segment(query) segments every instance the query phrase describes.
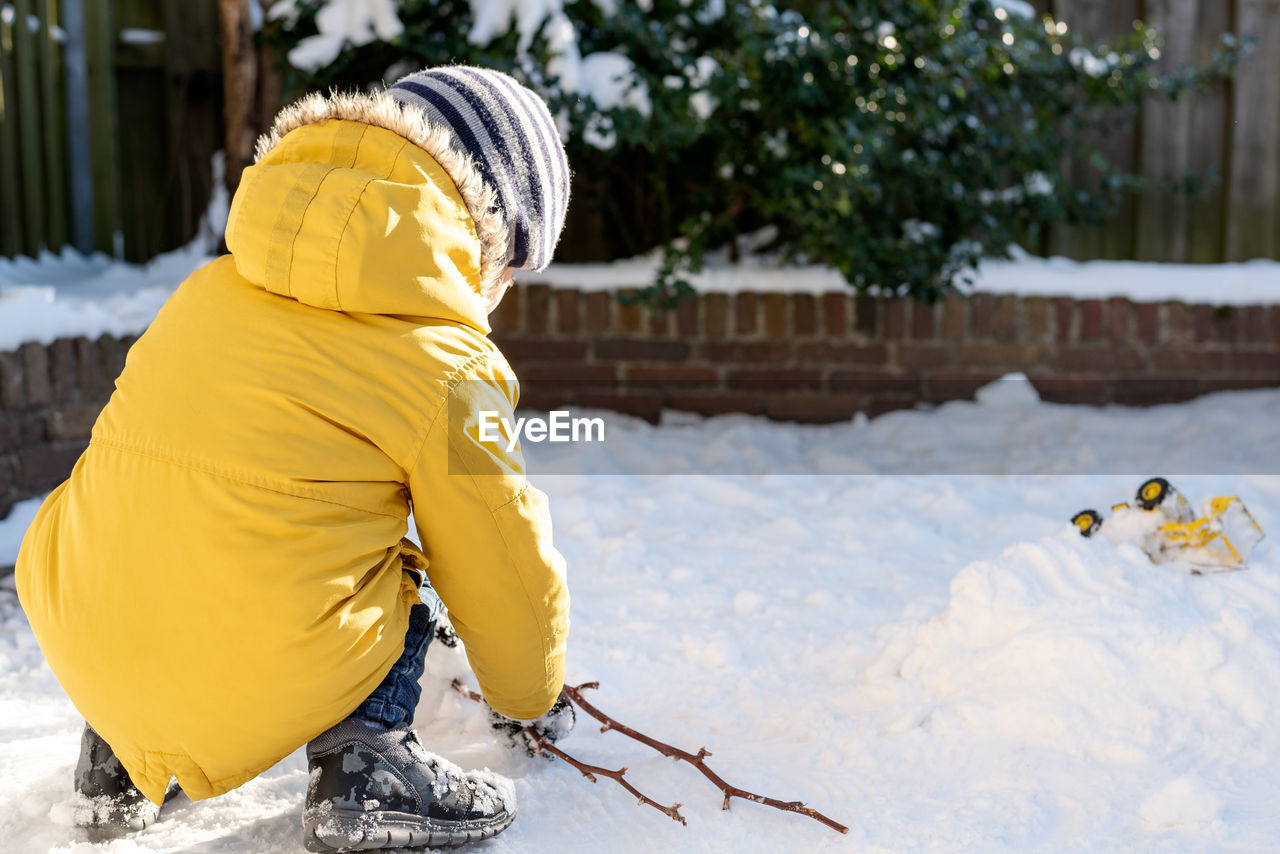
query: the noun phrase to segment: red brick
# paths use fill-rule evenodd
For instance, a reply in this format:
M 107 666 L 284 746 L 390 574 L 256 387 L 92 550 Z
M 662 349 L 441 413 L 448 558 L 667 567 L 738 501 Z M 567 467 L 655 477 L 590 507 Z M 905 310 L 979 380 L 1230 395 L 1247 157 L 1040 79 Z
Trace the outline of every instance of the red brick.
M 74 340 L 77 371 L 77 381 L 82 401 L 96 401 L 106 396 L 106 382 L 103 376 L 96 348 L 90 339 L 81 337 Z
M 771 337 L 779 338 L 788 336 L 787 295 L 779 293 L 767 293 L 762 295 L 761 300 L 763 305 L 764 325 L 764 332 Z
M 830 373 L 829 385 L 833 392 L 854 392 L 879 395 L 890 395 L 894 394 L 917 396 L 921 390 L 921 378 L 916 374 L 899 374 L 881 371 L 853 370 L 841 370 Z
M 496 332 L 510 332 L 519 330 L 519 315 L 522 299 L 523 287 L 516 286 L 509 288 L 496 308 L 489 316 L 491 328 Z
M 22 359 L 15 353 L 5 352 L 0 354 L 0 409 L 18 409 L 25 407 L 25 374 Z
M 646 323 L 650 335 L 660 338 L 670 337 L 672 330 L 672 315 L 670 311 L 664 308 L 648 309 Z
M 74 465 L 87 446 L 87 441 L 68 446 L 57 446 L 43 445 L 24 449 L 17 454 L 17 485 L 22 492 L 28 494 L 36 494 L 53 488 L 69 476 Z
M 1047 297 L 1032 296 L 1022 299 L 1022 310 L 1025 339 L 1029 341 L 1042 341 L 1048 338 L 1050 333 L 1050 303 Z
M 850 420 L 859 409 L 859 396 L 851 394 L 810 393 L 802 393 L 768 396 L 765 401 L 765 414 L 771 419 L 807 423 L 832 423 Z
M 1091 341 L 1101 339 L 1103 330 L 1102 324 L 1103 306 L 1101 300 L 1095 299 L 1079 300 L 1080 320 L 1079 338 L 1083 341 Z
M 843 364 L 847 363 L 885 365 L 888 361 L 888 347 L 882 343 L 873 344 L 837 343 L 822 341 L 801 342 L 796 345 L 796 360 L 803 364 Z
M 763 411 L 764 403 L 761 395 L 749 394 L 716 394 L 708 392 L 699 394 L 671 394 L 667 399 L 667 406 L 676 410 L 692 412 L 707 416 L 736 413 L 745 414 L 759 414 Z
M 1152 344 L 1158 342 L 1159 332 L 1159 305 L 1154 303 L 1139 303 L 1134 306 L 1135 311 L 1136 329 L 1138 338 L 1145 343 Z
M 1210 340 L 1213 332 L 1213 307 L 1206 304 L 1198 304 L 1191 307 L 1193 322 L 1193 339 L 1198 343 Z
M 1130 348 L 1074 345 L 1059 348 L 1047 366 L 1072 373 L 1081 372 L 1095 372 L 1115 374 L 1117 372 L 1142 370 L 1145 366 L 1142 356 Z
M 997 297 L 994 310 L 993 327 L 994 338 L 998 341 L 1007 343 L 1017 339 L 1018 331 L 1018 317 L 1019 299 L 1016 295 L 1005 294 Z
M 1269 321 L 1270 339 L 1273 346 L 1280 347 L 1280 304 L 1275 304 L 1270 307 L 1269 314 Z
M 104 376 L 110 380 L 109 392 L 114 386 L 114 381 L 122 372 L 128 349 L 122 340 L 109 335 L 103 335 L 96 340 L 95 345 Z
M 878 317 L 881 301 L 866 294 L 859 294 L 855 299 L 855 332 L 872 339 L 877 336 L 880 326 Z
M 1000 379 L 1001 373 L 985 372 L 973 373 L 941 372 L 939 373 L 927 373 L 924 378 L 923 399 L 930 402 L 941 402 L 960 399 L 972 400 L 978 389 Z
M 970 298 L 970 334 L 975 338 L 983 339 L 991 337 L 994 327 L 994 311 L 995 299 L 993 295 L 988 293 L 975 293 Z
M 817 332 L 816 301 L 814 296 L 810 294 L 799 293 L 791 295 L 794 327 L 794 334 L 799 335 L 812 335 Z
M 495 336 L 494 341 L 507 359 L 514 363 L 526 363 L 536 361 L 585 360 L 587 349 L 586 341 L 556 341 L 543 338 L 525 339 L 508 339 Z
M 1073 323 L 1077 307 L 1076 300 L 1069 298 L 1059 297 L 1053 299 L 1055 327 L 1055 337 L 1058 342 L 1070 341 L 1075 333 Z
M 1213 316 L 1213 337 L 1215 341 L 1229 344 L 1235 342 L 1237 330 L 1237 313 L 1235 308 L 1231 306 L 1219 306 L 1214 309 Z
M 943 306 L 942 327 L 942 337 L 947 340 L 958 341 L 964 339 L 964 331 L 967 320 L 968 299 L 957 293 L 951 293 L 946 296 Z
M 917 402 L 910 397 L 894 396 L 883 397 L 874 396 L 867 399 L 859 409 L 869 418 L 873 418 L 893 412 L 914 409 Z
M 1271 351 L 1239 350 L 1230 353 L 1229 360 L 1230 367 L 1233 371 L 1260 374 L 1267 374 L 1280 383 L 1280 352 Z
M 571 334 L 578 332 L 581 323 L 580 314 L 580 293 L 575 289 L 565 289 L 555 291 L 556 313 L 556 325 L 559 332 Z
M 1131 334 L 1131 316 L 1133 307 L 1130 300 L 1123 298 L 1112 298 L 1107 300 L 1106 308 L 1107 324 L 1111 341 L 1118 343 L 1125 343 L 1130 341 Z
M 1146 406 L 1185 401 L 1196 397 L 1200 392 L 1199 381 L 1194 377 L 1176 375 L 1170 376 L 1155 375 L 1139 378 L 1116 379 L 1111 382 L 1111 402 L 1129 406 Z
M 1052 403 L 1103 405 L 1109 401 L 1109 386 L 1105 377 L 1085 374 L 1077 375 L 1058 374 L 1052 375 L 1038 375 L 1032 374 L 1029 378 L 1042 400 Z
M 586 331 L 594 333 L 610 331 L 612 327 L 612 312 L 614 299 L 610 293 L 599 291 L 586 294 Z
M 906 312 L 907 302 L 904 298 L 894 297 L 883 301 L 884 332 L 883 337 L 887 340 L 900 340 L 904 337 L 906 328 Z
M 690 297 L 681 301 L 676 310 L 676 332 L 682 338 L 689 339 L 697 336 L 699 332 L 699 316 L 702 300 L 697 297 Z
M 907 369 L 938 367 L 956 364 L 956 359 L 952 344 L 924 344 L 905 342 L 896 345 L 896 362 L 898 366 Z
M 1239 308 L 1239 323 L 1240 341 L 1247 344 L 1264 345 L 1268 342 L 1267 315 L 1268 307 L 1263 305 L 1249 305 Z
M 25 381 L 25 405 L 33 407 L 47 405 L 53 401 L 52 387 L 50 382 L 48 352 L 44 346 L 35 342 L 27 342 L 20 346 L 18 351 L 23 363 L 23 374 Z
M 1217 391 L 1244 390 L 1262 388 L 1273 388 L 1280 384 L 1280 380 L 1273 377 L 1256 377 L 1217 377 L 1199 378 L 1199 388 L 1202 393 Z
M 822 384 L 819 370 L 800 368 L 758 368 L 730 370 L 726 373 L 726 388 L 739 391 L 750 390 L 775 391 L 787 391 L 799 389 L 818 389 Z
M 663 403 L 662 395 L 654 393 L 632 394 L 604 393 L 591 392 L 575 395 L 575 403 L 582 407 L 607 410 L 634 416 L 655 424 L 660 420 Z
M 691 343 L 675 340 L 648 340 L 628 338 L 603 338 L 593 341 L 594 353 L 598 359 L 613 360 L 684 361 L 689 358 L 691 351 Z
M 708 338 L 717 339 L 724 338 L 728 330 L 729 302 L 729 295 L 721 293 L 712 293 L 703 297 L 705 316 L 705 333 Z
M 1156 348 L 1150 351 L 1150 366 L 1152 371 L 1168 373 L 1185 372 L 1193 373 L 1223 371 L 1228 367 L 1228 352 L 1173 346 Z
M 51 414 L 47 420 L 45 430 L 47 439 L 54 442 L 66 440 L 88 440 L 102 406 L 96 402 L 87 404 L 73 404 L 62 407 Z
M 966 365 L 989 367 L 999 367 L 1009 370 L 1024 370 L 1040 363 L 1046 354 L 1042 346 L 1006 343 L 984 344 L 967 344 L 954 361 Z
M 718 373 L 715 368 L 697 365 L 676 364 L 672 365 L 627 365 L 624 374 L 627 387 L 661 387 L 678 386 L 683 388 L 694 387 L 714 386 L 718 379 Z
M 1192 325 L 1190 308 L 1186 304 L 1178 302 L 1168 302 L 1162 305 L 1163 323 L 1160 338 L 1161 342 L 1182 342 L 1191 340 Z
M 62 404 L 79 400 L 79 374 L 76 362 L 76 348 L 74 339 L 61 338 L 56 340 L 48 347 L 51 390 L 54 401 Z
M 735 328 L 738 334 L 751 334 L 757 331 L 758 300 L 756 294 L 749 292 L 739 292 L 734 296 L 736 321 Z
M 783 362 L 787 360 L 791 349 L 790 343 L 786 341 L 773 341 L 710 341 L 700 344 L 697 351 L 699 359 L 722 364 L 762 362 Z
M 840 293 L 825 293 L 822 298 L 823 314 L 823 327 L 827 336 L 837 338 L 842 337 L 847 334 L 852 305 L 848 294 Z
M 619 299 L 617 313 L 617 329 L 622 332 L 639 333 L 645 325 L 644 309 L 633 301 L 636 295 L 635 290 L 623 290 L 618 293 Z
M 520 377 L 522 384 L 539 389 L 571 387 L 614 386 L 617 382 L 617 366 L 610 364 L 560 363 L 529 365 L 521 370 Z
M 918 340 L 932 340 L 936 334 L 936 306 L 923 301 L 911 301 L 910 305 L 911 323 L 911 338 Z
M 536 284 L 525 286 L 526 306 L 525 329 L 532 333 L 544 333 L 549 331 L 551 293 L 548 285 Z

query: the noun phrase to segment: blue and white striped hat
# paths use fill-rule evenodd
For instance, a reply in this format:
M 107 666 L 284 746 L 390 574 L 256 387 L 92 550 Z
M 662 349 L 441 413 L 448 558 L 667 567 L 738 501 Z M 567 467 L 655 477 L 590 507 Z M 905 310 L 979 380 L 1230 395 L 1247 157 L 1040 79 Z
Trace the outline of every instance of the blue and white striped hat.
M 540 271 L 549 264 L 563 226 L 570 193 L 570 172 L 560 137 L 550 112 L 539 96 L 505 73 L 470 66 L 448 66 L 419 71 L 394 82 L 387 92 L 399 103 L 425 111 L 428 121 L 450 131 L 454 148 L 469 155 L 484 181 L 495 191 L 509 236 L 506 266 Z

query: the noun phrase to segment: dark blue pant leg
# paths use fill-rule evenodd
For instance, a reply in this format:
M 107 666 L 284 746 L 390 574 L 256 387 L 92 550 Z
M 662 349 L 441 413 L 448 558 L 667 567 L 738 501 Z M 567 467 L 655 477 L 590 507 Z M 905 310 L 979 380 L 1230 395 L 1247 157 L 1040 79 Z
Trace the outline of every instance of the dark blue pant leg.
M 443 606 L 433 589 L 425 581 L 420 591 L 420 601 L 412 606 L 405 638 L 404 651 L 380 684 L 351 715 L 389 727 L 412 724 L 415 710 L 421 695 L 420 679 L 424 671 L 426 651 L 434 633 L 435 625 Z

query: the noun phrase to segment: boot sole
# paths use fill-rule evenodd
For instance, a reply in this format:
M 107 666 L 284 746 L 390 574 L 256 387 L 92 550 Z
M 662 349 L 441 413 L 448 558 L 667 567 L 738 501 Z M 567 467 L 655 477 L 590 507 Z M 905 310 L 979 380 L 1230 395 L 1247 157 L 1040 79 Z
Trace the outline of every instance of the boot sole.
M 422 817 L 401 813 L 368 813 L 333 809 L 322 818 L 304 821 L 304 846 L 307 851 L 328 854 L 392 848 L 423 847 L 450 847 L 490 838 L 508 827 L 514 819 L 514 813 L 483 821 L 435 823 Z

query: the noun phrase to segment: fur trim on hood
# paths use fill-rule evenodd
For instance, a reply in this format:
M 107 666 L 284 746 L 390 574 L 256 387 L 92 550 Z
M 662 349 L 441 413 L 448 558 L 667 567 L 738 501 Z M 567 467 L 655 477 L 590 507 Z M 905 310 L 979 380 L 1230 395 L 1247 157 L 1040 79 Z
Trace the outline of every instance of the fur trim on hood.
M 402 106 L 387 93 L 334 93 L 327 96 L 313 93 L 286 107 L 276 116 L 272 128 L 257 140 L 255 160 L 259 160 L 275 147 L 286 134 L 298 128 L 332 119 L 355 121 L 389 130 L 406 139 L 430 155 L 453 181 L 474 222 L 481 245 L 481 296 L 490 312 L 497 305 L 510 282 L 504 274 L 509 256 L 509 232 L 504 218 L 498 207 L 496 191 L 485 183 L 469 155 L 452 147 L 450 132 L 430 122 L 422 111 L 409 105 Z

